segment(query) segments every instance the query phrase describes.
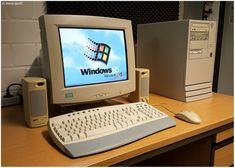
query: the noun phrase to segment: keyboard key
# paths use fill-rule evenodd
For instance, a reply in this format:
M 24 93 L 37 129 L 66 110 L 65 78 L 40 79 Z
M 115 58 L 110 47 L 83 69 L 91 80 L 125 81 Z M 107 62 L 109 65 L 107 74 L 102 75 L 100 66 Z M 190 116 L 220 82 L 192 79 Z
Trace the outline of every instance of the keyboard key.
M 66 143 L 71 141 L 71 140 L 70 136 L 65 136 L 61 138 L 63 139 L 62 140 Z
M 87 137 L 98 135 L 104 133 L 111 131 L 116 130 L 116 127 L 113 125 L 109 125 L 111 126 L 108 126 L 97 129 L 89 131 L 86 132 Z
M 72 140 L 74 141 L 78 140 L 78 138 L 77 134 L 73 134 L 71 137 Z
M 87 137 L 86 136 L 85 133 L 79 133 L 77 134 L 79 138 L 79 139 L 83 139 Z

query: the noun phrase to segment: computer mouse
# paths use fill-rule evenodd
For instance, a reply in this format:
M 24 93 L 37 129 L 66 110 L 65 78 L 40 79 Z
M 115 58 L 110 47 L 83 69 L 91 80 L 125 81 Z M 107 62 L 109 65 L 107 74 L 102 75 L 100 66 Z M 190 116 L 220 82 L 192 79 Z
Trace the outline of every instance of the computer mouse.
M 195 124 L 199 124 L 201 123 L 201 119 L 195 112 L 189 111 L 181 111 L 183 112 L 179 112 L 175 114 L 175 118 L 176 117 L 187 122 Z

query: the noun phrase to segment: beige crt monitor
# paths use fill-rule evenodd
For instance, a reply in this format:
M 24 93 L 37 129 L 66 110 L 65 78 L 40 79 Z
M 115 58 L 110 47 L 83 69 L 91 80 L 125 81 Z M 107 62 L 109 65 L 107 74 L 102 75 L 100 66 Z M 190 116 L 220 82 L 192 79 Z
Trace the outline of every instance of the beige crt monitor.
M 48 81 L 50 102 L 54 104 L 59 104 L 82 103 L 106 99 L 126 94 L 135 90 L 135 59 L 131 21 L 129 20 L 113 18 L 93 16 L 65 15 L 44 15 L 39 18 L 43 51 L 43 55 L 42 59 L 44 76 Z
M 137 67 L 144 67 L 149 68 L 151 72 L 150 79 L 150 91 L 164 96 L 187 102 L 198 100 L 212 96 L 213 70 L 214 66 L 217 27 L 215 21 L 189 20 L 180 20 L 178 21 L 173 21 L 144 24 L 138 25 L 137 36 Z

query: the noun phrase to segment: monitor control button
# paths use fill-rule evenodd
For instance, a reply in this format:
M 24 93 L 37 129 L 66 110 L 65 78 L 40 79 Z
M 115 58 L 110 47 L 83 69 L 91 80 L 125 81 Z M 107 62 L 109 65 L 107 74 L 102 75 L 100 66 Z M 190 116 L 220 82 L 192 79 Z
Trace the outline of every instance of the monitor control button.
M 108 93 L 99 93 L 101 94 L 96 94 L 95 96 L 96 98 L 100 98 L 108 95 Z

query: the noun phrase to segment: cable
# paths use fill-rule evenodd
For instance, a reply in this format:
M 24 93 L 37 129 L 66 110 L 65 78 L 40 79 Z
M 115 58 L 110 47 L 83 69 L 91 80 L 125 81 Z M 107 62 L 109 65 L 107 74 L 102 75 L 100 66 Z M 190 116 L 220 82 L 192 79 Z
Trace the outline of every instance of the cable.
M 162 105 L 161 104 L 165 104 L 168 105 L 165 103 L 162 103 L 158 104 L 152 106 L 158 106 L 162 107 L 170 112 L 174 114 L 178 113 L 176 112 L 175 112 L 166 107 Z
M 13 97 L 14 96 L 10 94 L 10 87 L 16 85 L 20 86 L 21 88 L 22 86 L 22 84 L 16 83 L 12 83 L 14 84 L 10 84 L 7 88 L 6 91 L 6 95 L 2 97 L 7 98 Z

